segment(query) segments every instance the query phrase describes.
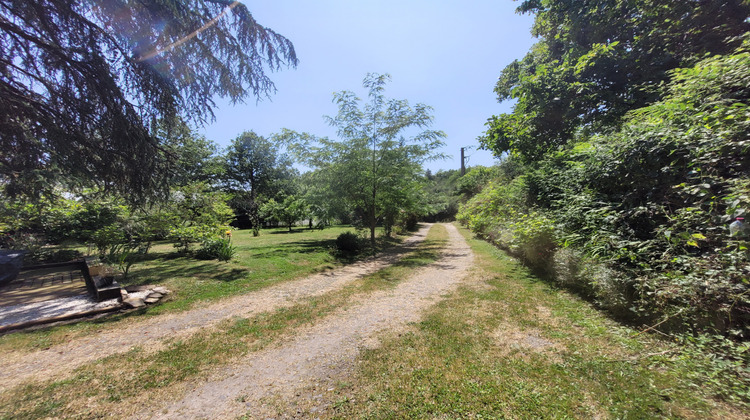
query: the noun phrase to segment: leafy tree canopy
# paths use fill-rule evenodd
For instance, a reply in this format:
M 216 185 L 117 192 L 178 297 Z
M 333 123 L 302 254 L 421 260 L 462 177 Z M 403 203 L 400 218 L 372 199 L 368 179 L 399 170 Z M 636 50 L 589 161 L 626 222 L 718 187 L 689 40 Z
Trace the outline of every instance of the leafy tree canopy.
M 0 0 L 0 149 L 0 182 L 8 195 L 39 193 L 59 174 L 117 190 L 135 201 L 164 186 L 169 164 L 153 131 L 157 120 L 171 121 L 178 114 L 200 123 L 213 117 L 213 95 L 240 102 L 249 96 L 261 97 L 275 89 L 265 72 L 298 63 L 291 41 L 255 21 L 248 9 L 238 1 L 220 0 L 118 0 L 96 1 L 39 0 L 31 2 L 19 0 Z
M 289 195 L 279 202 L 274 199 L 269 199 L 260 209 L 265 218 L 274 219 L 285 224 L 291 233 L 294 224 L 308 215 L 309 208 L 304 200 L 294 195 Z
M 224 172 L 224 162 L 219 155 L 219 146 L 214 142 L 196 133 L 182 119 L 178 118 L 170 124 L 161 121 L 156 128 L 155 136 L 164 147 L 165 158 L 172 162 L 169 178 L 169 186 L 178 187 L 199 182 L 217 182 Z
M 731 53 L 704 57 L 692 66 L 671 70 L 661 100 L 627 113 L 619 127 L 606 134 L 587 136 L 527 165 L 519 165 L 514 156 L 504 160 L 499 169 L 500 177 L 465 205 L 458 217 L 476 232 L 511 250 L 539 271 L 594 298 L 598 304 L 627 319 L 651 323 L 669 318 L 660 328 L 715 331 L 746 341 L 750 334 L 750 263 L 750 236 L 743 228 L 733 233 L 730 227 L 738 217 L 747 217 L 750 211 L 750 33 L 740 38 L 740 45 Z
M 285 154 L 280 153 L 276 144 L 249 130 L 236 138 L 228 148 L 225 156 L 223 180 L 226 190 L 234 195 L 231 204 L 239 215 L 248 215 L 257 235 L 259 226 L 259 208 L 263 200 L 292 189 L 292 179 L 296 174 L 291 161 Z
M 301 134 L 285 130 L 279 137 L 291 143 L 294 151 L 308 166 L 319 169 L 324 173 L 334 201 L 342 201 L 370 230 L 371 241 L 374 241 L 375 227 L 380 220 L 388 230 L 400 211 L 409 212 L 421 199 L 419 184 L 423 171 L 421 165 L 424 161 L 442 157 L 433 151 L 442 145 L 443 132 L 429 129 L 432 122 L 431 108 L 423 103 L 412 106 L 405 100 L 387 99 L 384 95 L 385 84 L 390 80 L 390 75 L 368 74 L 362 84 L 368 91 L 368 102 L 364 104 L 354 92 L 344 91 L 334 94 L 334 101 L 338 106 L 338 114 L 327 119 L 337 130 L 339 141 L 316 137 L 305 133 Z
M 675 2 L 648 0 L 599 0 L 587 2 L 564 0 L 528 0 L 521 3 L 518 12 L 536 14 L 533 34 L 541 39 L 522 60 L 516 60 L 503 70 L 495 88 L 499 100 L 517 100 L 513 113 L 493 117 L 487 122 L 488 132 L 479 141 L 498 155 L 510 151 L 527 160 L 536 160 L 549 150 L 565 144 L 578 132 L 600 132 L 616 126 L 627 112 L 659 100 L 666 94 L 661 84 L 669 79 L 669 70 L 691 65 L 707 54 L 723 54 L 731 51 L 741 43 L 736 37 L 749 30 L 750 3 L 745 0 L 690 0 Z

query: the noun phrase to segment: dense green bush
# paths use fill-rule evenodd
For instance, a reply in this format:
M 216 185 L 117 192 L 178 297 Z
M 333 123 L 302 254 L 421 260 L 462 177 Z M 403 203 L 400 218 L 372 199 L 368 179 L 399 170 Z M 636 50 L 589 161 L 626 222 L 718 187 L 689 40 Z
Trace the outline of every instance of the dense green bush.
M 149 250 L 153 241 L 167 239 L 171 240 L 181 253 L 190 255 L 192 246 L 225 231 L 226 225 L 232 214 L 231 210 L 226 204 L 226 195 L 212 190 L 204 182 L 175 187 L 167 197 L 140 208 L 125 206 L 120 199 L 110 198 L 100 192 L 92 192 L 86 197 L 71 199 L 48 197 L 32 202 L 0 202 L 0 248 L 24 249 L 28 251 L 25 258 L 26 263 L 50 262 L 67 258 L 72 255 L 57 254 L 48 244 L 72 243 L 93 245 L 102 261 L 117 267 L 126 277 L 131 266 L 142 259 Z M 231 259 L 233 248 L 226 246 L 213 253 L 211 257 L 226 260 Z
M 336 240 L 336 248 L 339 252 L 346 253 L 358 253 L 361 249 L 361 242 L 359 237 L 355 233 L 351 232 L 344 232 L 339 235 Z
M 750 338 L 750 243 L 745 236 L 730 237 L 728 226 L 737 216 L 747 216 L 750 203 L 750 46 L 748 40 L 732 55 L 706 57 L 693 67 L 673 71 L 662 101 L 632 112 L 620 127 L 610 133 L 590 137 L 580 132 L 577 141 L 522 166 L 508 158 L 499 169 L 501 177 L 464 205 L 458 218 L 476 233 L 496 243 L 564 285 L 580 291 L 605 308 L 629 320 L 657 323 L 664 329 L 715 331 L 741 339 Z
M 233 214 L 231 209 L 226 203 L 228 195 L 218 192 L 210 191 L 204 183 L 198 183 L 181 187 L 172 191 L 169 199 L 163 206 L 160 211 L 164 215 L 163 219 L 168 227 L 168 237 L 178 251 L 186 254 L 191 252 L 192 244 L 202 242 L 207 239 L 220 234 L 226 230 L 227 225 Z
M 92 233 L 91 239 L 97 250 L 100 258 L 104 258 L 107 253 L 114 247 L 125 242 L 126 238 L 125 233 L 120 224 L 110 224 L 112 225 L 105 226 Z
M 598 306 L 623 319 L 632 319 L 638 314 L 634 312 L 638 299 L 638 288 L 635 279 L 623 271 L 614 269 L 593 257 L 585 255 L 580 251 L 572 247 L 561 247 L 554 254 L 552 258 L 551 278 L 563 287 L 574 291 L 594 301 Z
M 237 248 L 230 244 L 230 239 L 220 238 L 212 238 L 204 239 L 200 248 L 195 253 L 196 258 L 206 260 L 217 259 L 217 260 L 226 262 L 231 260 L 234 256 Z
M 492 168 L 478 166 L 467 171 L 464 176 L 462 176 L 455 180 L 456 186 L 456 193 L 462 197 L 465 201 L 479 193 L 489 182 L 497 178 L 498 173 L 496 167 Z
M 554 222 L 542 213 L 527 205 L 528 191 L 524 177 L 518 177 L 509 182 L 495 182 L 491 183 L 462 207 L 457 217 L 458 221 L 468 226 L 472 231 L 504 249 L 523 261 L 537 273 L 543 275 L 550 274 L 553 253 L 558 246 L 558 236 Z
M 211 227 L 198 225 L 183 225 L 172 228 L 170 231 L 168 238 L 180 254 L 188 254 L 192 252 L 192 248 L 195 243 L 200 243 L 215 235 L 217 229 L 212 229 Z
M 57 244 L 68 242 L 86 243 L 91 241 L 93 233 L 109 225 L 118 223 L 129 217 L 130 211 L 116 200 L 100 199 L 93 200 L 55 198 L 41 199 L 35 202 L 11 201 L 0 203 L 0 231 L 11 233 L 31 233 L 44 238 L 46 242 Z
M 679 354 L 669 362 L 682 367 L 689 379 L 712 391 L 718 397 L 725 400 L 748 403 L 750 399 L 750 351 L 750 342 L 737 342 L 720 335 L 702 334 L 704 335 L 682 335 L 677 338 L 681 345 Z

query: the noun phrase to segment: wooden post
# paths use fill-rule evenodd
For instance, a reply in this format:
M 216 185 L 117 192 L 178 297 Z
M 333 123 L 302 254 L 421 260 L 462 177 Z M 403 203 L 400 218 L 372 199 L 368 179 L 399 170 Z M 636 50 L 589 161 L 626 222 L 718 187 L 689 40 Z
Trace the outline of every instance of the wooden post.
M 465 175 L 466 171 L 465 166 L 465 149 L 463 146 L 460 150 L 461 156 L 461 167 L 460 174 L 461 176 Z

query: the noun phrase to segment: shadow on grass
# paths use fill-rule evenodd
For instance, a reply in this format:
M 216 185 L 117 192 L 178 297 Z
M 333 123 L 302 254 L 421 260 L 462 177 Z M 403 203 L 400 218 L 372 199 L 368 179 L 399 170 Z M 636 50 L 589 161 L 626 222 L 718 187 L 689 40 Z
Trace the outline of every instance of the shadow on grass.
M 319 252 L 322 250 L 328 250 L 333 257 L 340 262 L 345 263 L 352 263 L 374 255 L 385 250 L 390 249 L 400 244 L 400 240 L 393 238 L 378 238 L 374 247 L 368 242 L 360 252 L 356 253 L 344 253 L 336 250 L 336 239 L 313 239 L 290 242 L 259 247 L 252 247 L 244 248 L 250 251 L 252 257 L 261 258 L 267 258 L 285 256 L 293 253 L 302 254 Z
M 173 251 L 148 253 L 147 258 L 140 261 L 150 263 L 145 267 L 141 266 L 134 269 L 130 277 L 121 282 L 124 286 L 160 283 L 171 278 L 197 276 L 224 282 L 232 282 L 246 277 L 250 272 L 252 268 L 241 268 L 226 266 L 213 260 L 205 261 L 197 260 Z M 392 250 L 401 245 L 401 240 L 394 238 L 379 237 L 374 246 L 369 241 L 363 242 L 364 248 L 359 253 L 353 254 L 343 253 L 336 251 L 336 239 L 303 239 L 277 244 L 262 246 L 243 245 L 238 247 L 242 252 L 246 252 L 250 259 L 267 260 L 286 257 L 292 254 L 311 254 L 326 251 L 342 264 L 350 264 L 363 260 L 380 252 Z M 433 245 L 426 243 L 431 241 L 426 241 L 424 248 L 429 250 Z M 294 233 L 300 233 L 309 229 L 297 229 Z M 271 232 L 271 234 L 284 233 L 290 232 L 280 232 Z
M 313 231 L 311 229 L 307 228 L 300 228 L 294 229 L 294 227 L 291 231 L 287 229 L 288 230 L 279 230 L 268 232 L 265 233 L 269 233 L 273 235 L 283 234 L 287 234 L 300 233 Z
M 291 253 L 301 253 L 301 254 L 318 252 L 322 250 L 335 248 L 335 239 L 323 239 L 317 240 L 313 239 L 297 241 L 258 247 L 253 246 L 241 247 L 241 249 L 250 251 L 251 256 L 263 258 L 284 255 L 288 255 Z
M 132 309 L 125 312 L 116 313 L 101 317 L 89 320 L 90 323 L 96 325 L 105 325 L 118 322 L 122 320 L 128 319 L 134 317 L 139 317 L 144 315 L 155 308 L 153 305 L 146 305 L 148 306 L 136 309 Z
M 139 268 L 129 278 L 122 281 L 122 284 L 126 286 L 159 283 L 171 278 L 178 277 L 200 276 L 225 282 L 231 282 L 246 277 L 251 270 L 233 267 L 221 267 L 223 265 L 214 261 L 194 262 L 190 261 L 186 264 L 174 264 L 174 260 L 164 259 L 159 265 Z
M 410 255 L 394 263 L 393 266 L 397 267 L 412 268 L 421 267 L 432 264 L 443 256 L 441 252 L 446 242 L 442 240 L 424 240 L 420 246 Z
M 395 238 L 381 237 L 376 239 L 375 245 L 373 246 L 369 239 L 362 242 L 363 248 L 355 252 L 350 252 L 340 251 L 336 249 L 335 240 L 331 240 L 331 254 L 336 260 L 345 264 L 353 263 L 377 255 L 378 253 L 392 251 L 402 243 L 402 241 Z

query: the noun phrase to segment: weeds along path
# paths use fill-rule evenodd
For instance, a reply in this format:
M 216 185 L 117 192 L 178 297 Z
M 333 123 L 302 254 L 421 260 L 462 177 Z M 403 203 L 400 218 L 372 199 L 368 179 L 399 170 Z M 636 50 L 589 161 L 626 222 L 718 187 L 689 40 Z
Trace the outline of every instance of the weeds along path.
M 37 379 L 52 379 L 81 365 L 114 354 L 123 353 L 137 346 L 153 351 L 162 347 L 164 340 L 188 337 L 203 328 L 215 325 L 221 321 L 235 316 L 246 317 L 291 306 L 306 298 L 317 296 L 336 290 L 361 277 L 378 271 L 396 262 L 423 241 L 432 224 L 425 224 L 418 232 L 405 240 L 403 244 L 393 248 L 374 258 L 297 280 L 284 283 L 246 294 L 229 298 L 187 311 L 156 316 L 126 326 L 113 328 L 43 350 L 27 353 L 22 352 L 5 354 L 0 360 L 0 389 L 9 389 L 28 380 Z
M 393 289 L 374 292 L 360 297 L 356 303 L 293 335 L 289 340 L 250 355 L 218 371 L 207 381 L 199 381 L 182 384 L 183 395 L 181 400 L 168 404 L 164 407 L 150 407 L 148 413 L 143 413 L 137 418 L 234 418 L 247 414 L 250 418 L 274 416 L 281 412 L 292 414 L 301 408 L 306 412 L 315 412 L 315 406 L 327 404 L 321 396 L 353 367 L 360 349 L 377 345 L 377 332 L 385 330 L 396 331 L 407 328 L 407 323 L 419 321 L 422 311 L 456 288 L 466 276 L 473 261 L 473 253 L 464 239 L 453 225 L 446 225 L 449 235 L 449 241 L 439 260 L 421 269 Z

